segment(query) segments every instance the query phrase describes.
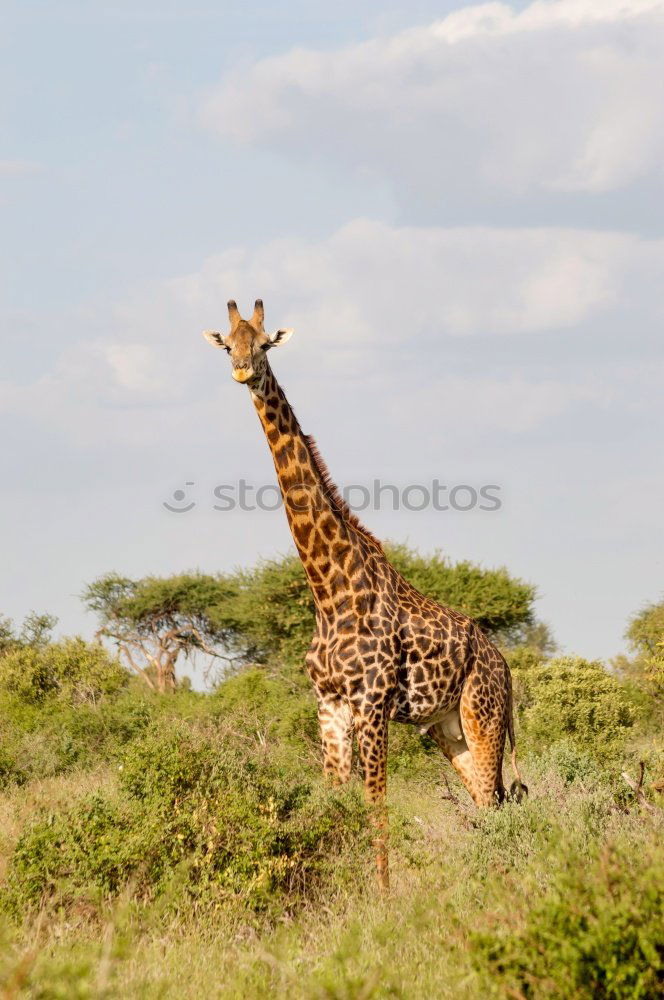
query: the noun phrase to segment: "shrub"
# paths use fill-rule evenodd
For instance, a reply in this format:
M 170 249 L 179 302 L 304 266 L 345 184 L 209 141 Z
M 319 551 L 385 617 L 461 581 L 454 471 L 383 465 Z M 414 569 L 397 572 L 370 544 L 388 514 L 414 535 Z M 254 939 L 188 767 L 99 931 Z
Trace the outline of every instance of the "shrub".
M 618 680 L 607 673 L 599 661 L 590 661 L 577 657 L 561 657 L 543 664 L 538 668 L 515 670 L 515 676 L 519 686 L 520 700 L 519 712 L 526 741 L 534 750 L 542 750 L 554 742 L 563 739 L 598 759 L 607 759 L 623 750 L 626 738 L 637 717 L 635 706 L 626 689 Z
M 472 962 L 485 978 L 487 993 L 497 996 L 516 996 L 528 998 L 563 997 L 592 1000 L 649 1000 L 664 993 L 664 860 L 654 840 L 635 854 L 619 845 L 606 846 L 591 862 L 571 852 L 542 898 L 535 898 L 521 926 L 514 926 L 514 921 L 497 926 L 495 933 L 472 934 Z
M 218 685 L 211 699 L 211 709 L 214 715 L 220 718 L 232 719 L 233 726 L 255 736 L 258 732 L 264 740 L 273 745 L 275 741 L 286 743 L 303 754 L 319 753 L 320 739 L 315 698 L 308 678 L 303 668 L 284 672 L 269 672 L 265 668 L 249 667 Z
M 48 777 L 82 765 L 89 765 L 101 756 L 107 757 L 145 725 L 145 704 L 138 698 L 127 694 L 129 675 L 101 645 L 86 643 L 82 638 L 69 638 L 50 644 L 17 644 L 0 656 L 0 710 L 3 720 L 3 738 L 0 750 L 0 785 L 12 782 L 21 784 L 33 777 Z
M 116 658 L 112 657 L 101 645 L 88 643 L 78 636 L 43 646 L 16 646 L 0 657 L 0 688 L 29 703 L 39 703 L 50 697 L 62 697 L 73 702 L 94 702 L 104 695 L 115 694 L 127 686 L 129 675 Z
M 474 816 L 475 835 L 469 842 L 464 852 L 464 859 L 469 873 L 481 874 L 493 869 L 504 870 L 521 866 L 526 858 L 550 838 L 553 828 L 553 818 L 530 799 L 521 804 L 507 803 L 501 809 L 487 810 Z
M 552 742 L 550 746 L 544 748 L 530 763 L 530 769 L 535 769 L 538 774 L 544 775 L 548 772 L 552 772 L 563 780 L 564 784 L 572 784 L 578 781 L 582 782 L 603 780 L 606 776 L 597 760 L 590 752 L 581 750 L 569 737 Z
M 34 778 L 45 778 L 114 759 L 124 745 L 143 731 L 155 714 L 156 705 L 141 691 L 127 690 L 112 698 L 106 698 L 95 704 L 87 703 L 73 705 L 58 698 L 47 698 L 35 704 L 0 691 L 0 715 L 3 720 L 3 736 L 0 748 L 0 786 L 11 783 L 22 784 Z
M 327 788 L 307 769 L 281 763 L 255 741 L 252 747 L 227 730 L 196 727 L 181 722 L 153 727 L 128 747 L 121 764 L 119 793 L 93 795 L 73 808 L 40 819 L 19 839 L 10 862 L 6 905 L 16 914 L 49 898 L 68 908 L 85 896 L 90 904 L 124 890 L 140 900 L 174 893 L 170 904 L 180 911 L 192 904 L 211 907 L 223 901 L 256 911 L 274 912 L 294 906 L 334 876 L 335 883 L 358 873 L 357 850 L 362 857 L 367 817 L 360 790 L 354 786 L 337 793 Z
M 435 781 L 440 778 L 441 770 L 448 766 L 442 752 L 430 736 L 419 734 L 415 728 L 408 724 L 390 723 L 388 745 L 388 772 L 411 777 L 417 777 Z
M 538 679 L 532 677 L 533 672 L 540 670 L 546 660 L 540 651 L 530 646 L 521 645 L 508 649 L 502 649 L 511 671 L 514 711 L 518 712 L 532 702 L 532 690 Z
M 529 675 L 533 671 L 539 670 L 546 661 L 545 656 L 536 648 L 525 645 L 521 645 L 505 651 L 505 656 L 512 672 L 514 676 L 522 675 Z

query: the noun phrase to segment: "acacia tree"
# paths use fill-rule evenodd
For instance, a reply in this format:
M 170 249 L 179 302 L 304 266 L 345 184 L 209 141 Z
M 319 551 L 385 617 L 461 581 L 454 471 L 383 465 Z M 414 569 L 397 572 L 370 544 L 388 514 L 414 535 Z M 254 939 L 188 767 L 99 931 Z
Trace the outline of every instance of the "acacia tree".
M 229 631 L 212 611 L 231 597 L 228 583 L 223 577 L 194 573 L 185 573 L 166 578 L 150 576 L 136 581 L 111 572 L 88 585 L 81 597 L 87 607 L 98 615 L 100 624 L 96 634 L 98 638 L 105 637 L 114 642 L 130 668 L 153 690 L 164 693 L 176 690 L 176 665 L 179 658 L 188 659 L 199 651 L 213 660 L 224 657 Z
M 250 662 L 276 661 L 299 670 L 315 629 L 315 604 L 300 559 L 295 554 L 223 575 L 183 574 L 167 578 L 149 577 L 136 581 L 110 573 L 89 585 L 83 596 L 88 607 L 100 616 L 99 634 L 114 641 L 130 667 L 157 691 L 174 690 L 177 659 L 201 652 L 233 666 Z M 424 594 L 472 616 L 493 638 L 506 643 L 527 643 L 536 624 L 533 607 L 536 594 L 534 586 L 511 576 L 505 569 L 484 569 L 468 562 L 452 563 L 439 554 L 423 556 L 404 546 L 387 545 L 385 551 L 398 570 Z
M 529 643 L 534 629 L 541 629 L 542 624 L 536 621 L 533 607 L 537 594 L 535 586 L 511 575 L 505 567 L 485 568 L 465 560 L 454 563 L 437 550 L 429 555 L 423 555 L 403 544 L 388 544 L 385 548 L 389 559 L 408 581 L 426 596 L 466 614 L 475 619 L 488 635 L 495 641 L 507 644 Z
M 263 662 L 275 658 L 293 666 L 302 663 L 315 629 L 315 610 L 313 598 L 299 556 L 292 554 L 277 560 L 263 561 L 251 568 L 240 570 L 224 579 L 233 594 L 230 599 L 210 611 L 214 619 L 225 628 L 229 643 L 240 659 Z M 533 605 L 536 598 L 535 586 L 510 575 L 504 568 L 486 569 L 465 561 L 454 564 L 440 554 L 422 555 L 404 545 L 387 544 L 385 548 L 387 556 L 399 571 L 422 593 L 473 617 L 492 638 L 507 645 L 528 643 L 549 648 L 551 641 L 547 631 L 536 622 Z

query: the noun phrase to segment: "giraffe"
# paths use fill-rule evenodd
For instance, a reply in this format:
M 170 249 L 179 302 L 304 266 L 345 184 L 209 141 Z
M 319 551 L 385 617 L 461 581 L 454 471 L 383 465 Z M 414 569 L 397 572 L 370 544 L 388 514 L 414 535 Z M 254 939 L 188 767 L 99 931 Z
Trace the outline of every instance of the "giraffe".
M 335 487 L 313 439 L 304 434 L 268 362 L 267 351 L 288 341 L 294 331 L 284 328 L 269 336 L 265 331 L 263 302 L 258 299 L 251 319 L 243 320 L 233 299 L 228 304 L 230 332 L 204 331 L 204 338 L 230 355 L 234 380 L 248 387 L 271 451 L 288 521 L 315 603 L 316 629 L 305 662 L 316 695 L 325 774 L 340 784 L 351 776 L 353 738 L 357 743 L 372 823 L 377 877 L 383 891 L 389 887 L 387 847 L 386 769 L 389 720 L 410 723 L 433 738 L 455 770 L 478 807 L 501 803 L 505 796 L 502 773 L 505 736 L 509 734 L 515 778 L 509 793 L 518 799 L 526 791 L 517 769 L 512 714 L 511 678 L 507 662 L 473 619 L 423 596 L 390 564 L 379 541 L 360 522 Z

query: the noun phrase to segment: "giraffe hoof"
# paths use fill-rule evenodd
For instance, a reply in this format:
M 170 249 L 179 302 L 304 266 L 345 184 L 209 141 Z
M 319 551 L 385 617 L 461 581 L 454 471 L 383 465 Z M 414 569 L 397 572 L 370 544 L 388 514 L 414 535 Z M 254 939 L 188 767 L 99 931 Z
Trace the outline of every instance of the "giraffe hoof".
M 508 797 L 511 800 L 518 803 L 528 796 L 528 786 L 522 782 L 514 780 L 511 784 Z

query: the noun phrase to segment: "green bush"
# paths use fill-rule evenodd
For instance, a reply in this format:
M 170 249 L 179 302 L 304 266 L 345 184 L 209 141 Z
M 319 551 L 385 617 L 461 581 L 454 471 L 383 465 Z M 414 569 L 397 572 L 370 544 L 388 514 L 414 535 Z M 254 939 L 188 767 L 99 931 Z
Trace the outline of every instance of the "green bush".
M 80 638 L 70 638 L 53 643 L 15 644 L 0 656 L 0 712 L 3 722 L 2 742 L 0 746 L 0 785 L 11 783 L 22 784 L 34 777 L 48 777 L 107 758 L 145 726 L 147 711 L 144 701 L 128 690 L 130 675 L 101 645 L 88 643 Z
M 608 759 L 621 752 L 637 716 L 635 704 L 628 691 L 616 678 L 607 673 L 600 661 L 589 661 L 579 657 L 561 657 L 536 666 L 532 663 L 525 668 L 513 667 L 522 735 L 531 748 L 541 751 L 560 739 L 600 760 Z
M 496 932 L 471 935 L 472 964 L 484 975 L 488 995 L 533 998 L 574 998 L 578 1000 L 647 1000 L 664 995 L 664 863 L 659 845 L 653 839 L 636 853 L 621 845 L 605 846 L 592 861 L 571 852 L 542 897 L 534 899 L 521 925 L 514 926 L 514 918 L 496 927 Z
M 515 677 L 521 675 L 528 676 L 533 671 L 539 670 L 546 661 L 546 657 L 538 649 L 531 646 L 524 645 L 520 645 L 505 651 L 505 656 L 512 672 Z
M 531 770 L 535 770 L 537 774 L 542 775 L 552 772 L 562 779 L 565 784 L 572 784 L 576 782 L 594 782 L 606 780 L 607 775 L 594 755 L 586 750 L 582 750 L 569 738 L 554 741 L 528 762 Z
M 3 720 L 3 737 L 0 746 L 0 786 L 11 783 L 22 784 L 34 778 L 46 778 L 82 767 L 88 767 L 114 760 L 123 746 L 143 731 L 157 712 L 156 699 L 148 699 L 143 692 L 130 689 L 112 698 L 106 698 L 95 704 L 86 703 L 73 705 L 59 698 L 49 698 L 36 703 L 0 691 L 0 715 Z
M 117 659 L 113 657 L 99 644 L 88 643 L 78 636 L 42 646 L 19 646 L 11 648 L 0 657 L 0 688 L 27 702 L 38 703 L 50 697 L 62 697 L 73 702 L 94 702 L 103 696 L 116 694 L 128 685 L 129 675 Z
M 511 672 L 514 710 L 516 714 L 531 701 L 531 689 L 538 679 L 532 675 L 541 669 L 546 660 L 540 651 L 532 647 L 524 645 L 520 645 L 509 649 L 502 649 Z
M 210 709 L 214 717 L 232 719 L 234 727 L 252 735 L 260 734 L 260 738 L 272 746 L 275 741 L 284 742 L 302 754 L 319 756 L 320 740 L 315 697 L 309 680 L 304 670 L 300 669 L 272 672 L 264 668 L 249 667 L 219 684 L 210 700 Z
M 482 811 L 474 817 L 475 835 L 468 845 L 464 854 L 469 872 L 482 873 L 497 868 L 504 870 L 511 868 L 520 868 L 527 857 L 543 847 L 552 837 L 555 827 L 555 817 L 547 810 L 543 810 L 540 803 L 531 798 L 520 804 L 508 802 L 500 809 Z
M 334 793 L 309 769 L 282 763 L 255 740 L 252 745 L 227 729 L 161 722 L 128 747 L 119 766 L 120 788 L 117 794 L 105 793 L 89 797 L 72 808 L 40 819 L 20 837 L 9 864 L 7 906 L 16 914 L 49 900 L 68 908 L 84 898 L 93 905 L 124 890 L 141 901 L 173 893 L 171 904 L 179 911 L 193 904 L 206 907 L 232 902 L 250 910 L 276 912 L 314 894 L 323 882 L 338 884 L 358 872 L 357 852 L 362 858 L 367 819 L 361 791 L 355 786 Z

